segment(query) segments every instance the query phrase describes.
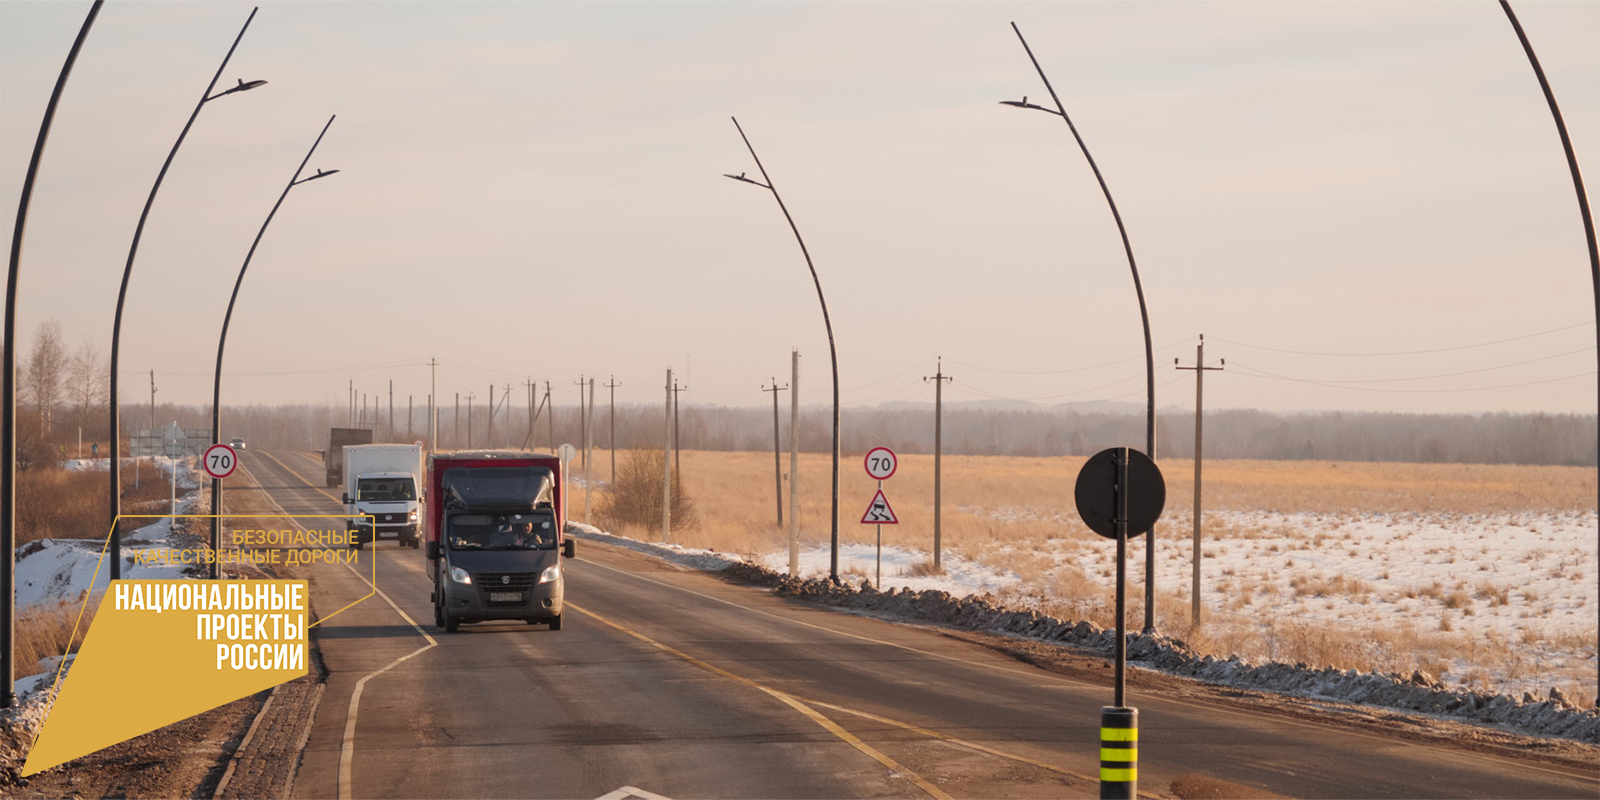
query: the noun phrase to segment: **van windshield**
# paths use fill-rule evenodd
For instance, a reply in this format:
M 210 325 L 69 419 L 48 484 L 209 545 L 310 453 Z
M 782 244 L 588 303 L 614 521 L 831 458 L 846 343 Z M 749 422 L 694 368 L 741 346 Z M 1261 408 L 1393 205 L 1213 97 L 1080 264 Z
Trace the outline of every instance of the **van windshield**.
M 517 550 L 552 549 L 557 545 L 552 513 L 546 512 L 502 514 L 460 514 L 449 517 L 447 524 L 448 531 L 447 540 L 452 550 Z
M 398 477 L 394 478 L 362 478 L 358 480 L 357 500 L 372 502 L 394 502 L 415 500 L 416 496 L 412 480 L 408 477 Z

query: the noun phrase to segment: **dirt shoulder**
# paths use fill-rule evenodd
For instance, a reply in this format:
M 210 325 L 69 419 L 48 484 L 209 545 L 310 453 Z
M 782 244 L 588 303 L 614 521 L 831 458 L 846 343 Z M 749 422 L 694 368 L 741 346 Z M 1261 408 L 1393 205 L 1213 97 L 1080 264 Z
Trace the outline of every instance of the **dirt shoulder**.
M 315 705 L 323 677 L 313 637 L 310 674 L 274 690 L 262 691 L 26 778 L 0 773 L 0 797 L 35 798 L 88 797 L 165 798 L 213 798 L 225 775 L 228 780 L 223 797 L 281 796 L 291 781 Z M 278 512 L 262 490 L 245 488 L 228 490 L 223 497 L 229 514 L 274 514 Z M 225 569 L 226 576 L 248 579 L 296 577 L 286 565 L 257 566 L 228 564 Z M 210 537 L 208 520 L 190 519 L 184 529 L 173 534 L 173 548 L 199 548 Z M 176 683 L 183 676 L 150 676 L 129 672 L 130 687 L 163 677 Z M 236 484 L 260 485 L 247 471 Z M 238 752 L 248 736 L 249 742 L 243 753 Z
M 1490 727 L 1388 709 L 1219 686 L 1130 665 L 1125 677 L 1130 693 L 1147 693 L 1261 713 L 1270 713 L 1301 720 L 1337 725 L 1398 738 L 1594 771 L 1600 762 L 1600 748 L 1566 739 L 1530 736 Z M 1102 655 L 1067 646 L 1028 640 L 1012 636 L 928 626 L 949 637 L 981 645 L 1047 671 L 1075 678 L 1111 684 L 1112 662 Z

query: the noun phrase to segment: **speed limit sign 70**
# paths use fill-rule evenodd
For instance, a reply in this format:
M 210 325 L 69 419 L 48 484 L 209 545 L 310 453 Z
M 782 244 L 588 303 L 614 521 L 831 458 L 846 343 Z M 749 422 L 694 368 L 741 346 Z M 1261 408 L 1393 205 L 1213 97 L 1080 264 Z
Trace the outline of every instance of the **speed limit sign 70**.
M 877 447 L 867 453 L 864 462 L 866 472 L 872 477 L 878 480 L 886 480 L 894 474 L 897 468 L 897 457 L 893 451 L 885 447 Z
M 220 479 L 230 476 L 238 466 L 238 460 L 236 452 L 228 445 L 218 443 L 213 445 L 206 450 L 203 457 L 203 469 L 211 478 Z

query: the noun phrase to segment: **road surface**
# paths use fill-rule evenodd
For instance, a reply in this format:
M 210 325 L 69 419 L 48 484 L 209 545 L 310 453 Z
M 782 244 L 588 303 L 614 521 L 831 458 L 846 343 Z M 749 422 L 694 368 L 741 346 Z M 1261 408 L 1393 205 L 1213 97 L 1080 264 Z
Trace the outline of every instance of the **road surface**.
M 514 623 L 465 625 L 454 635 L 434 626 L 423 552 L 381 544 L 362 551 L 359 564 L 311 567 L 320 649 L 329 677 L 293 786 L 295 797 L 620 797 L 837 798 L 878 797 L 1097 797 L 1099 714 L 1110 688 L 1045 671 L 938 632 L 819 609 L 625 551 L 580 541 L 577 559 L 567 564 L 564 630 Z M 1141 793 L 1166 797 L 1179 776 L 1216 779 L 1231 792 L 1304 797 L 1600 797 L 1600 773 L 1410 741 L 1201 701 L 1134 694 L 1129 699 L 1140 710 L 1139 781 Z M 243 465 L 286 513 L 338 514 L 337 490 L 322 489 L 322 466 L 313 454 L 249 450 Z

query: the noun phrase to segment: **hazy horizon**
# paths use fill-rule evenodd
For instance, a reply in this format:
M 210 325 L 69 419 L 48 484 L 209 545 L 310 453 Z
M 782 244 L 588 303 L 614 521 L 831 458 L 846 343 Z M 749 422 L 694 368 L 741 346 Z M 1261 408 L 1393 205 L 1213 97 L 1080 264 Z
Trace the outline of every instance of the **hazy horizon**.
M 947 401 L 1145 402 L 1143 338 L 1125 254 L 1094 177 L 1062 121 L 997 101 L 1050 99 L 1008 23 L 1019 25 L 1105 176 L 1129 232 L 1150 310 L 1159 408 L 1193 406 L 1195 342 L 1207 335 L 1208 410 L 1595 413 L 1594 301 L 1582 228 L 1560 144 L 1535 77 L 1504 15 L 1495 4 L 1327 3 L 351 3 L 264 3 L 218 84 L 265 78 L 269 85 L 208 103 L 175 161 L 149 219 L 129 291 L 122 341 L 122 402 L 146 402 L 153 368 L 160 402 L 208 403 L 221 315 L 251 238 L 324 122 L 339 115 L 308 167 L 342 172 L 291 191 L 252 261 L 229 332 L 223 403 L 344 403 L 347 389 L 425 398 L 435 357 L 442 398 L 549 381 L 558 406 L 577 402 L 579 375 L 620 382 L 618 402 L 660 403 L 668 365 L 687 386 L 684 405 L 770 406 L 763 384 L 789 382 L 791 347 L 801 349 L 803 404 L 830 402 L 827 338 L 806 263 L 770 193 L 721 175 L 759 172 L 729 118 L 737 115 L 805 238 L 830 306 L 846 406 L 932 401 L 932 376 L 942 355 Z M 19 296 L 19 359 L 44 319 L 60 320 L 70 349 L 86 338 L 107 350 L 116 291 L 139 210 L 172 141 L 251 10 L 251 4 L 143 2 L 106 5 L 65 91 L 30 212 Z M 0 3 L 0 193 L 12 218 L 41 113 L 89 3 Z M 1561 103 L 1581 167 L 1600 165 L 1600 3 L 1513 3 Z

